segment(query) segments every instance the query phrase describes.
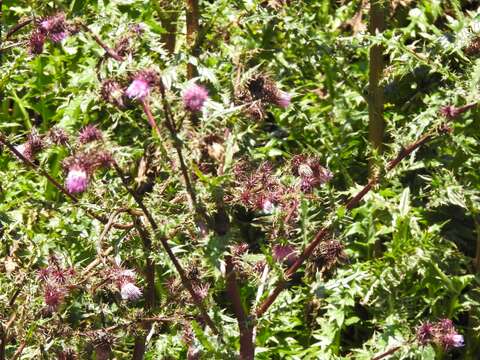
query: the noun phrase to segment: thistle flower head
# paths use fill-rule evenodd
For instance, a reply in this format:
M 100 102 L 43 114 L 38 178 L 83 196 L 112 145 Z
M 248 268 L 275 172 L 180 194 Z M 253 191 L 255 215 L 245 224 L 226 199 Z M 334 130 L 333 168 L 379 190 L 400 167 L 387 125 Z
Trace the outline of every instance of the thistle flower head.
M 78 140 L 81 144 L 85 144 L 90 142 L 102 140 L 103 136 L 103 135 L 102 131 L 98 129 L 95 125 L 88 125 L 82 129 L 79 133 L 78 138 Z
M 28 49 L 30 54 L 34 55 L 38 55 L 42 53 L 44 48 L 46 37 L 44 33 L 38 30 L 34 30 L 31 34 L 28 43 Z
M 77 193 L 82 193 L 87 189 L 89 181 L 89 176 L 86 169 L 79 165 L 75 165 L 68 169 L 68 173 L 65 184 L 68 192 L 72 194 Z
M 137 73 L 133 80 L 127 89 L 125 93 L 128 98 L 142 100 L 146 98 L 149 94 L 152 88 L 158 81 L 158 74 L 153 70 L 144 70 Z
M 246 253 L 248 251 L 249 247 L 250 246 L 246 243 L 241 243 L 239 244 L 233 245 L 231 248 L 231 252 L 233 257 L 239 257 Z
M 46 146 L 43 140 L 34 129 L 33 129 L 27 137 L 27 141 L 23 144 L 15 147 L 17 151 L 21 153 L 26 159 L 32 161 L 36 158 L 34 157 Z
M 142 292 L 134 283 L 130 282 L 124 282 L 120 287 L 121 296 L 123 300 L 133 301 L 138 299 L 142 296 Z
M 102 82 L 100 93 L 103 100 L 121 109 L 125 108 L 124 95 L 124 90 L 122 86 L 116 81 L 112 79 L 107 79 Z
M 209 283 L 205 283 L 203 284 L 195 284 L 193 288 L 195 293 L 200 300 L 203 300 L 208 296 L 210 285 Z
M 65 145 L 69 142 L 69 137 L 65 130 L 57 127 L 52 127 L 48 133 L 48 137 L 51 142 L 56 145 Z
M 426 322 L 420 325 L 417 329 L 417 339 L 420 344 L 424 345 L 428 344 L 432 342 L 440 346 L 446 351 L 456 347 L 460 347 L 464 346 L 464 339 L 462 335 L 458 334 L 453 323 L 450 319 L 442 319 L 434 323 Z
M 56 14 L 45 18 L 40 21 L 38 28 L 54 42 L 59 42 L 65 39 L 68 35 L 68 27 L 66 21 L 65 15 L 62 11 Z
M 320 160 L 314 157 L 309 157 L 305 155 L 297 155 L 292 158 L 291 163 L 291 168 L 294 175 L 300 177 L 300 190 L 305 193 L 311 192 L 315 187 L 318 187 L 326 183 L 332 179 L 333 175 L 328 169 L 320 165 Z
M 58 284 L 47 283 L 44 289 L 44 300 L 48 312 L 51 313 L 56 311 L 63 300 L 66 294 L 66 292 L 64 288 L 57 285 Z
M 279 92 L 276 99 L 275 104 L 280 107 L 284 109 L 288 107 L 290 105 L 291 101 L 291 96 L 290 94 L 283 91 L 279 91 Z
M 196 84 L 192 84 L 184 91 L 182 96 L 184 107 L 188 110 L 192 112 L 196 112 L 201 110 L 204 104 L 208 97 L 208 92 L 205 87 Z

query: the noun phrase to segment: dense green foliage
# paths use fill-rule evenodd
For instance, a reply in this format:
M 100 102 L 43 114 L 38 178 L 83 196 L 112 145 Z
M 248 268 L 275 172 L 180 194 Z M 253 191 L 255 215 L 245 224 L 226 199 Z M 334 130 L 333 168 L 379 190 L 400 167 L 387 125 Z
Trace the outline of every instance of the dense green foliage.
M 451 123 L 449 134 L 436 137 L 410 155 L 379 181 L 354 210 L 347 212 L 343 202 L 368 182 L 369 163 L 380 170 L 403 148 L 446 120 L 438 110 L 447 105 L 460 106 L 478 101 L 480 82 L 480 10 L 471 1 L 389 1 L 386 31 L 373 37 L 364 28 L 368 20 L 367 1 L 283 1 L 233 0 L 200 1 L 200 28 L 193 51 L 186 41 L 185 2 L 153 0 L 4 0 L 0 51 L 0 130 L 14 145 L 24 144 L 32 130 L 45 137 L 53 127 L 65 129 L 70 137 L 70 146 L 48 146 L 33 161 L 63 184 L 67 175 L 61 164 L 72 152 L 97 151 L 98 144 L 78 144 L 73 140 L 84 126 L 95 124 L 103 133 L 102 149 L 108 149 L 160 227 L 153 230 L 113 168 L 94 171 L 87 189 L 75 204 L 40 174 L 19 161 L 5 145 L 0 149 L 0 301 L 1 337 L 5 358 L 31 359 L 55 358 L 69 349 L 80 359 L 131 358 L 135 344 L 146 335 L 145 359 L 227 359 L 239 357 L 239 329 L 225 274 L 228 254 L 233 255 L 243 309 L 251 313 L 282 276 L 285 268 L 272 251 L 276 245 L 293 246 L 301 252 L 325 223 L 331 223 L 329 238 L 343 244 L 345 254 L 334 264 L 321 263 L 318 251 L 302 267 L 264 315 L 255 320 L 255 359 L 369 359 L 399 345 L 391 359 L 477 359 L 480 352 L 480 263 L 476 267 L 475 258 L 480 241 L 479 109 L 473 108 Z M 244 206 L 239 199 L 246 184 L 237 167 L 246 161 L 255 169 L 267 161 L 274 167 L 272 177 L 291 192 L 297 180 L 289 165 L 297 153 L 315 157 L 334 174 L 332 180 L 309 193 L 298 192 L 295 222 L 285 221 L 285 207 L 263 212 Z M 41 55 L 29 54 L 28 42 L 35 25 L 30 23 L 7 38 L 7 31 L 26 18 L 41 18 L 62 10 L 71 24 L 83 22 L 111 48 L 126 35 L 132 48 L 120 62 L 108 57 L 91 35 L 79 28 L 62 42 L 47 41 Z M 160 136 L 151 128 L 139 102 L 131 101 L 122 110 L 103 100 L 100 91 L 103 79 L 113 78 L 125 85 L 142 69 L 156 69 L 166 89 L 165 100 L 157 88 L 150 93 L 150 105 L 161 132 Z M 376 154 L 368 145 L 368 48 L 375 43 L 383 46 L 387 66 L 384 72 L 386 133 L 384 154 Z M 264 120 L 251 119 L 238 101 L 238 92 L 252 75 L 262 73 L 275 80 L 278 88 L 293 95 L 289 108 L 267 106 Z M 73 267 L 72 285 L 59 307 L 50 313 L 45 311 L 45 285 L 38 272 L 52 263 L 52 255 L 64 268 Z M 433 343 L 423 346 L 415 340 L 418 325 L 448 317 L 465 340 L 465 346 L 444 351 Z M 114 282 L 108 281 L 112 267 L 136 270 L 138 285 L 146 295 L 148 267 L 153 265 L 155 304 L 148 304 L 145 296 L 131 303 L 122 299 Z M 161 238 L 165 237 L 190 278 L 207 290 L 203 301 L 221 336 L 215 336 L 200 316 L 199 310 L 181 285 L 176 269 L 162 247 Z M 195 65 L 198 76 L 193 80 L 206 86 L 210 96 L 202 111 L 191 116 L 182 103 L 182 93 L 193 81 L 187 79 L 187 63 Z M 90 211 L 108 219 L 116 209 L 135 208 L 134 214 L 118 213 L 116 223 L 141 222 L 137 228 L 105 230 L 105 224 L 89 216 Z M 165 47 L 165 14 L 177 14 L 176 50 L 170 54 Z M 195 213 L 177 156 L 180 145 L 199 204 Z M 169 103 L 178 131 L 169 132 L 163 99 Z M 85 268 L 97 258 L 100 263 L 84 278 Z M 247 242 L 249 250 L 240 255 L 231 250 Z M 199 220 L 203 211 L 215 226 Z M 140 23 L 144 30 L 134 34 L 131 26 Z M 150 247 L 142 236 L 141 228 L 149 233 Z M 140 322 L 152 317 L 166 321 Z M 111 254 L 101 254 L 112 245 Z

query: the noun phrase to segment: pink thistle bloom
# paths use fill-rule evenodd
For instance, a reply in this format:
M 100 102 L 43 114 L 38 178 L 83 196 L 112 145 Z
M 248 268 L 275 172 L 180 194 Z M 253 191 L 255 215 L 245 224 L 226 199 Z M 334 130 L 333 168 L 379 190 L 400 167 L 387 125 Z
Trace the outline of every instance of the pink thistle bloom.
M 89 177 L 86 170 L 81 167 L 77 165 L 73 165 L 69 170 L 66 180 L 66 188 L 69 193 L 80 193 L 84 192 L 87 188 L 89 180 Z
M 145 70 L 139 72 L 131 83 L 127 89 L 125 93 L 128 98 L 142 100 L 146 98 L 149 94 L 152 86 L 154 86 L 158 79 L 158 76 L 156 72 L 152 70 Z
M 273 257 L 276 261 L 281 262 L 287 261 L 290 262 L 294 262 L 297 258 L 297 252 L 293 246 L 289 245 L 278 245 L 278 244 L 273 246 Z
M 276 105 L 284 109 L 288 107 L 290 105 L 292 96 L 288 93 L 281 91 L 280 92 L 277 99 L 276 100 Z
M 201 110 L 204 104 L 208 97 L 208 92 L 205 87 L 197 85 L 198 84 L 193 84 L 186 89 L 183 93 L 182 98 L 184 105 L 186 109 L 192 112 L 196 112 Z
M 134 284 L 131 282 L 126 281 L 128 282 L 123 282 L 120 288 L 121 295 L 122 299 L 132 301 L 139 299 L 142 295 L 142 291 Z
M 40 31 L 36 30 L 31 33 L 28 44 L 29 46 L 29 50 L 30 54 L 34 55 L 38 55 L 42 53 L 44 48 L 45 40 L 45 35 Z
M 149 95 L 150 89 L 150 85 L 149 87 L 148 82 L 142 79 L 135 79 L 129 86 L 126 91 L 126 94 L 129 98 L 142 100 Z
M 102 132 L 94 125 L 88 125 L 80 131 L 78 138 L 79 142 L 83 144 L 84 144 L 95 141 L 102 140 L 103 136 Z
M 44 33 L 48 35 L 53 42 L 59 42 L 63 40 L 68 36 L 67 25 L 65 19 L 65 13 L 59 13 L 52 16 L 50 16 L 41 21 L 39 25 L 39 29 Z

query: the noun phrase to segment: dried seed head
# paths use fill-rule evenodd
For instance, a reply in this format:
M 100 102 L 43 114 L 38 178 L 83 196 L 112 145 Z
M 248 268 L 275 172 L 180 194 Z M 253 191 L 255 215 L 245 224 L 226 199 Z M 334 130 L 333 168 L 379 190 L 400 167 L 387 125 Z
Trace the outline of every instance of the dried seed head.
M 51 128 L 47 135 L 49 139 L 53 144 L 60 145 L 65 145 L 67 144 L 69 140 L 69 136 L 65 130 L 57 127 L 52 127 L 54 128 Z
M 124 94 L 124 90 L 122 86 L 116 81 L 112 79 L 107 79 L 102 82 L 101 89 L 101 96 L 103 100 L 121 109 L 125 109 Z

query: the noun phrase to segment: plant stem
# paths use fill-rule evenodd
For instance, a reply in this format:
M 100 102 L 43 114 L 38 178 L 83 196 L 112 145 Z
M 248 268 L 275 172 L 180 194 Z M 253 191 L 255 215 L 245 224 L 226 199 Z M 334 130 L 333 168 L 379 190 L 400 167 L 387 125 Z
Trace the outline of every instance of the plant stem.
M 235 273 L 232 257 L 229 255 L 225 257 L 226 265 L 226 271 L 227 293 L 229 298 L 232 303 L 233 309 L 238 323 L 240 334 L 240 360 L 249 360 L 254 359 L 254 352 L 255 354 L 253 339 L 253 323 L 252 319 L 249 319 L 243 307 Z
M 186 39 L 189 52 L 192 55 L 196 55 L 196 50 L 195 45 L 198 34 L 199 26 L 199 7 L 198 0 L 186 0 L 186 19 L 187 35 Z M 189 62 L 187 65 L 187 79 L 191 79 L 196 76 L 197 71 L 195 66 Z
M 166 97 L 165 86 L 160 78 L 160 89 L 162 100 L 163 109 L 165 114 L 165 123 L 169 131 L 173 141 L 173 144 L 176 150 L 179 159 L 180 167 L 187 191 L 189 195 L 191 203 L 194 208 L 196 212 L 201 218 L 208 223 L 207 215 L 203 209 L 199 205 L 197 201 L 196 192 L 191 182 L 189 174 L 184 158 L 182 151 L 182 143 L 178 137 L 174 119 L 172 112 Z
M 15 25 L 6 33 L 5 40 L 7 40 L 17 32 L 32 22 L 34 20 L 31 18 L 29 19 L 27 19 Z
M 394 353 L 400 349 L 401 349 L 401 346 L 396 346 L 379 355 L 371 359 L 374 360 L 380 360 L 384 358 L 389 355 L 393 354 Z
M 381 154 L 383 146 L 385 123 L 383 115 L 384 101 L 384 90 L 380 83 L 382 78 L 384 65 L 383 60 L 383 48 L 379 45 L 374 45 L 370 48 L 369 57 L 369 99 L 368 103 L 369 119 L 369 139 L 371 146 Z M 369 21 L 369 31 L 374 37 L 377 32 L 381 32 L 385 29 L 384 9 L 383 0 L 373 0 L 370 2 Z M 373 163 L 370 163 L 370 175 L 374 174 Z
M 397 156 L 393 160 L 389 161 L 386 167 L 387 172 L 396 167 L 402 160 L 427 142 L 436 137 L 435 135 L 447 133 L 449 128 L 444 124 L 442 124 L 434 130 L 427 133 L 411 144 L 407 147 L 401 150 Z M 310 257 L 316 247 L 329 233 L 329 225 L 327 225 L 319 230 L 312 241 L 308 244 L 295 262 L 285 273 L 285 279 L 290 278 L 300 267 L 306 259 Z M 286 280 L 280 280 L 274 289 L 261 304 L 256 311 L 256 316 L 261 317 L 268 309 L 286 286 Z M 366 194 L 372 189 L 374 185 L 378 183 L 380 179 L 380 175 L 375 175 L 357 194 L 348 200 L 345 204 L 346 209 L 350 210 L 356 207 Z
M 164 6 L 162 4 L 158 5 L 158 13 L 162 27 L 167 31 L 161 35 L 162 42 L 164 43 L 167 50 L 170 55 L 174 54 L 176 44 L 177 28 L 177 20 L 180 14 L 175 4 L 169 3 Z
M 69 199 L 75 204 L 80 206 L 79 200 L 75 195 L 71 194 L 56 180 L 47 172 L 41 168 L 25 157 L 10 143 L 4 135 L 0 133 L 0 143 L 4 144 L 12 153 L 26 165 L 34 170 L 34 171 L 43 176 L 55 187 L 61 192 Z M 89 209 L 84 210 L 93 218 L 99 221 L 104 224 L 107 224 L 108 219 L 101 215 L 95 213 Z M 124 224 L 114 223 L 112 226 L 119 229 L 129 229 L 133 227 L 133 224 Z
M 118 53 L 103 42 L 98 35 L 91 30 L 88 26 L 80 22 L 80 27 L 85 30 L 84 31 L 88 32 L 97 43 L 99 45 L 104 49 L 107 55 L 108 56 L 116 60 L 117 61 L 122 62 L 124 59 Z
M 179 261 L 173 252 L 165 236 L 159 234 L 159 229 L 158 225 L 153 217 L 144 204 L 141 198 L 133 191 L 129 187 L 128 181 L 120 168 L 115 161 L 113 165 L 123 184 L 129 194 L 131 195 L 143 212 L 153 231 L 157 239 L 159 239 L 167 254 L 174 265 L 181 278 L 183 286 L 187 289 L 200 312 L 202 317 L 207 325 L 211 328 L 214 334 L 219 335 L 219 332 L 215 325 L 208 314 L 201 300 L 193 289 L 191 282 L 186 275 L 186 273 Z

